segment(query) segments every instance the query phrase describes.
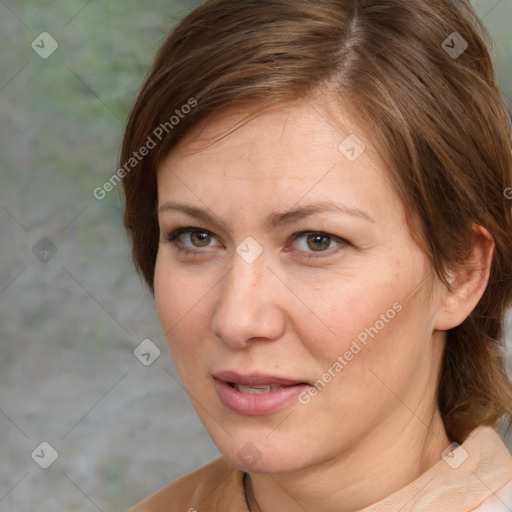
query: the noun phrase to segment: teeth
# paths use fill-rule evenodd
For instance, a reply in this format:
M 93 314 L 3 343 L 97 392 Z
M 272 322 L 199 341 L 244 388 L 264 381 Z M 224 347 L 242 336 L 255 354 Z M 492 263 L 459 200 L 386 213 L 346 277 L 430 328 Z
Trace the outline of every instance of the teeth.
M 281 386 L 261 385 L 256 386 L 252 386 L 234 385 L 239 392 L 247 394 L 263 394 L 271 392 L 276 391 L 283 388 Z

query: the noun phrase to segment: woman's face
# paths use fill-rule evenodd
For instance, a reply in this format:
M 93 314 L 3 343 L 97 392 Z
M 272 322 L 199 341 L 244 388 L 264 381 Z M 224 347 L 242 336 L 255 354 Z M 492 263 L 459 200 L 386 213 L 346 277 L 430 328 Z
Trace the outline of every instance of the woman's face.
M 404 209 L 389 182 L 389 174 L 372 145 L 371 136 L 355 122 L 355 115 L 339 114 L 336 127 L 319 101 L 293 103 L 263 114 L 205 149 L 208 139 L 222 133 L 244 116 L 228 110 L 195 127 L 158 169 L 158 195 L 161 238 L 156 264 L 155 295 L 159 317 L 183 384 L 201 420 L 215 444 L 233 466 L 252 472 L 289 472 L 364 450 L 378 457 L 400 432 L 426 432 L 436 406 L 435 390 L 444 337 L 434 328 L 443 292 L 422 252 L 412 239 L 405 224 Z M 367 146 L 362 147 L 350 132 Z

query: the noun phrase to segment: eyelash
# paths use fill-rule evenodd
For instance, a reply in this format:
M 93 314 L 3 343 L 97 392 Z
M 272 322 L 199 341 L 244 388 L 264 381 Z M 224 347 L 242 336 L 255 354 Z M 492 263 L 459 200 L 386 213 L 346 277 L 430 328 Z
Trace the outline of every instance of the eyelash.
M 199 248 L 195 249 L 191 249 L 181 243 L 178 239 L 178 237 L 185 233 L 205 233 L 212 237 L 216 236 L 209 230 L 193 226 L 188 226 L 175 229 L 169 234 L 164 237 L 164 241 L 170 243 L 178 250 L 185 254 L 192 255 L 198 255 L 204 251 Z M 293 234 L 290 238 L 292 242 L 302 237 L 315 235 L 328 238 L 342 246 L 347 246 L 351 244 L 348 241 L 344 239 L 328 233 L 320 231 L 313 231 L 301 231 Z M 324 251 L 318 251 L 317 255 L 314 251 L 310 252 L 305 251 L 307 255 L 303 256 L 307 260 L 327 257 L 339 252 L 340 248 L 338 247 L 333 253 L 331 248 Z

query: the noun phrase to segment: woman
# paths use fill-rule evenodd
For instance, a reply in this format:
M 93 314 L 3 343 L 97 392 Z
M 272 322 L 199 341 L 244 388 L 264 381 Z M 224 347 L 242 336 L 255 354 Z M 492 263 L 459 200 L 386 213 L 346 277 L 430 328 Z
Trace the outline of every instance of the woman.
M 134 262 L 155 296 L 158 315 L 184 386 L 201 420 L 223 457 L 164 488 L 134 508 L 136 512 L 179 511 L 424 511 L 512 510 L 512 459 L 496 431 L 497 421 L 510 415 L 511 388 L 504 369 L 501 343 L 503 316 L 512 294 L 512 205 L 504 193 L 512 184 L 510 121 L 497 87 L 483 29 L 468 1 L 330 0 L 210 0 L 193 12 L 175 29 L 164 44 L 136 102 L 126 130 L 121 159 L 126 200 L 125 223 L 132 238 Z

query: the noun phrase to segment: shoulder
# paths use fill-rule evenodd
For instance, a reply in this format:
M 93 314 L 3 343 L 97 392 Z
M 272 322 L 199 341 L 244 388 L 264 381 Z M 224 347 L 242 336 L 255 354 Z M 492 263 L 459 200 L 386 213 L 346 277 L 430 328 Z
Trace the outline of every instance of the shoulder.
M 247 511 L 243 482 L 244 473 L 233 468 L 223 458 L 219 458 L 195 471 L 176 480 L 132 508 L 129 512 L 200 512 L 208 510 L 222 510 L 226 512 L 234 511 L 241 512 Z
M 473 512 L 509 512 L 512 508 L 512 480 L 509 480 L 508 482 L 494 493 L 487 499 L 476 508 L 475 508 Z
M 477 459 L 478 463 L 471 471 L 471 476 L 475 477 L 473 481 L 472 490 L 477 486 L 481 488 L 485 496 L 485 500 L 480 499 L 480 505 L 470 510 L 477 512 L 509 512 L 512 508 L 512 457 L 509 450 L 496 430 L 489 427 L 480 427 L 471 433 L 467 442 L 462 445 L 468 447 L 468 455 Z

